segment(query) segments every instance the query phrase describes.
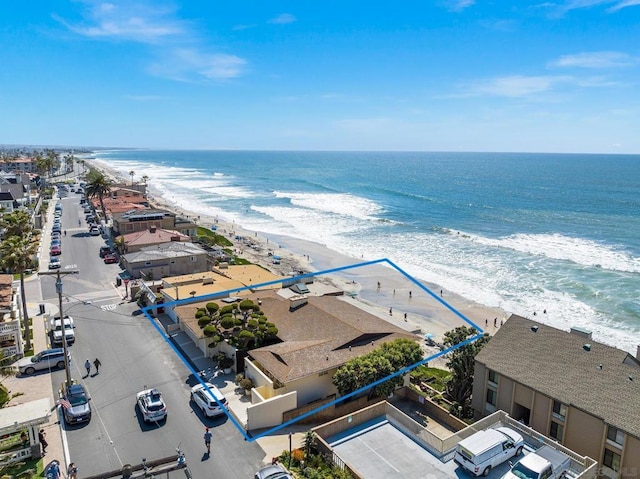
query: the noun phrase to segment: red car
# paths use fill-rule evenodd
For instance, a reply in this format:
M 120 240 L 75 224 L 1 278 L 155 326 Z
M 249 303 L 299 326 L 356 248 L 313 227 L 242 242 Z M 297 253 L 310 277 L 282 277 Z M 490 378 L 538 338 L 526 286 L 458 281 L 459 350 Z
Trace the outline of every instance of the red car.
M 106 254 L 103 256 L 103 260 L 105 264 L 115 263 L 119 262 L 118 261 L 117 257 L 113 254 Z
M 61 247 L 57 245 L 55 245 L 50 248 L 50 255 L 52 256 L 61 255 Z

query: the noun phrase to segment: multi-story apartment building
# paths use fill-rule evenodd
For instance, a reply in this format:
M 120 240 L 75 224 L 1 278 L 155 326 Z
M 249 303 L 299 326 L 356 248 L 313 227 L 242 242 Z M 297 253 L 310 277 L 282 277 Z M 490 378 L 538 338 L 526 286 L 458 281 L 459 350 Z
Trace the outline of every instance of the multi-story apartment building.
M 476 357 L 472 404 L 477 417 L 483 417 L 497 410 L 501 410 L 580 454 L 597 459 L 602 467 L 602 474 L 611 477 L 637 477 L 640 472 L 640 357 L 640 347 L 635 357 L 628 352 L 593 341 L 591 332 L 576 327 L 567 332 L 513 314 Z

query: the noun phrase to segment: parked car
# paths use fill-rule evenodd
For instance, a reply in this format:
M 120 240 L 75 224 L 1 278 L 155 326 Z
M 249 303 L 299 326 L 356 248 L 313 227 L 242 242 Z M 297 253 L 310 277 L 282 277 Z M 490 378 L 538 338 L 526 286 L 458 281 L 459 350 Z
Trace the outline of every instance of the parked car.
M 90 235 L 93 236 L 98 236 L 101 234 L 99 228 L 95 226 L 92 226 L 90 230 Z
M 113 252 L 110 246 L 101 246 L 99 252 L 100 257 L 102 258 L 107 254 L 112 254 Z
M 291 479 L 294 477 L 287 472 L 281 465 L 277 464 L 273 464 L 264 467 L 255 473 L 254 479 Z
M 61 233 L 61 227 L 59 226 L 54 225 L 52 229 L 52 233 Z
M 62 348 L 55 348 L 41 351 L 41 352 L 33 356 L 20 359 L 13 365 L 18 367 L 19 373 L 29 375 L 41 370 L 50 370 L 55 368 L 64 369 L 65 365 L 64 356 L 64 352 Z M 67 353 L 69 360 L 70 361 L 69 353 Z
M 153 388 L 154 389 L 146 389 L 136 394 L 137 405 L 145 422 L 157 422 L 167 418 L 167 407 L 163 400 L 162 395 L 157 389 Z
M 50 255 L 52 256 L 61 255 L 61 246 L 59 245 L 52 245 L 50 249 Z
M 51 246 L 60 246 L 61 248 L 61 238 L 52 238 L 51 242 Z
M 219 405 L 224 405 L 226 408 L 227 401 L 223 394 L 211 383 L 200 383 L 191 388 L 190 400 L 194 402 L 206 417 L 213 417 L 225 414 L 225 410 Z
M 105 264 L 111 264 L 118 263 L 118 258 L 113 254 L 109 253 L 104 255 L 103 260 Z
M 90 400 L 83 385 L 81 384 L 71 384 L 70 386 L 66 386 L 63 391 L 61 397 L 62 401 L 61 401 L 65 423 L 68 424 L 73 424 L 90 421 L 91 417 L 91 411 Z
M 59 257 L 55 256 L 53 257 L 51 257 L 49 261 L 48 269 L 57 269 L 61 268 L 61 261 Z
M 61 237 L 61 233 L 59 232 L 52 232 L 51 235 L 51 239 L 53 240 L 62 238 Z

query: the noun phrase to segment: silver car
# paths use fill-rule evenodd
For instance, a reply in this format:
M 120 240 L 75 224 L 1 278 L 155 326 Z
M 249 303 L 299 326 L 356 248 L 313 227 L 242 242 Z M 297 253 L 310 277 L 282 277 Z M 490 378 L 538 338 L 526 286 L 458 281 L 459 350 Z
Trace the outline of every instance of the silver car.
M 254 479 L 292 479 L 293 476 L 286 472 L 284 468 L 278 464 L 273 464 L 262 468 L 257 472 L 255 474 Z
M 64 389 L 61 397 L 60 404 L 62 405 L 64 418 L 67 424 L 73 424 L 90 421 L 91 417 L 91 407 L 89 402 L 89 398 L 83 385 L 81 384 L 72 384 Z
M 64 369 L 65 365 L 64 356 L 64 352 L 62 348 L 56 348 L 44 350 L 34 356 L 22 358 L 14 364 L 18 369 L 20 373 L 29 375 L 41 370 L 50 370 L 55 368 Z

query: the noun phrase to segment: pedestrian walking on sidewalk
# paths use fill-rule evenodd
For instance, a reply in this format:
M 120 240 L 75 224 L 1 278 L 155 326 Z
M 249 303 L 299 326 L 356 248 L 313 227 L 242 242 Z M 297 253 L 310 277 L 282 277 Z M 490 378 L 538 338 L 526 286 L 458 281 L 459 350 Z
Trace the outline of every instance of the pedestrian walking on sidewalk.
M 90 375 L 91 365 L 90 361 L 87 358 L 84 365 L 87 372 L 87 376 L 89 376 Z
M 99 372 L 99 368 L 101 365 L 100 359 L 96 358 L 93 363 L 96 369 L 96 374 L 100 373 Z
M 39 441 L 42 447 L 42 455 L 46 454 L 46 449 L 48 445 L 48 443 L 46 440 L 46 433 L 44 429 L 40 429 L 38 435 Z
M 78 470 L 76 465 L 73 462 L 69 464 L 67 472 L 68 479 L 77 479 L 77 472 Z
M 208 427 L 205 428 L 204 439 L 205 445 L 207 449 L 207 452 L 209 455 L 210 451 L 210 447 L 212 435 Z

